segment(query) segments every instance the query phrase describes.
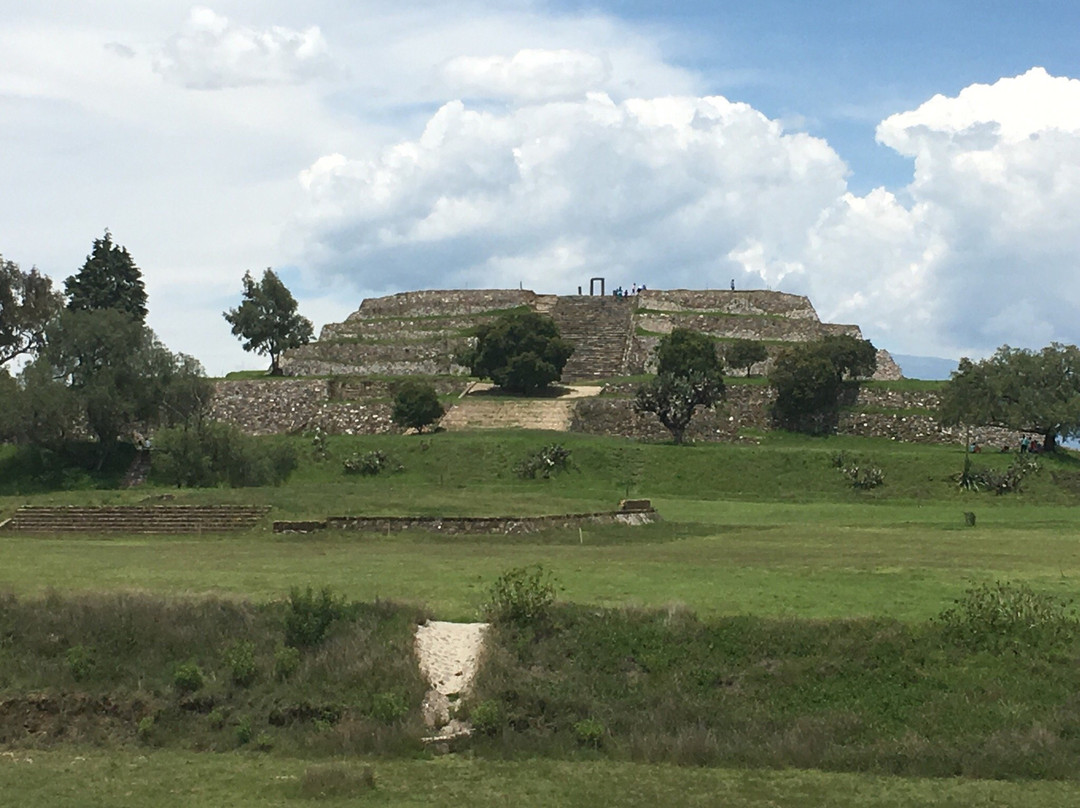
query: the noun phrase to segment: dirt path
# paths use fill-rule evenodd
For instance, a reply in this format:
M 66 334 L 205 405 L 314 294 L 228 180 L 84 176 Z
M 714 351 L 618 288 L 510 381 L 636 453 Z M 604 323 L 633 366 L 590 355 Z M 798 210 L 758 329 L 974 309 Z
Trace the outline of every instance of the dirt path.
M 436 734 L 425 740 L 445 740 L 469 734 L 471 730 L 467 725 L 450 717 L 451 699 L 467 693 L 477 669 L 487 623 L 458 623 L 429 621 L 417 628 L 415 635 L 415 648 L 420 668 L 432 687 L 425 698 L 423 709 L 425 722 Z

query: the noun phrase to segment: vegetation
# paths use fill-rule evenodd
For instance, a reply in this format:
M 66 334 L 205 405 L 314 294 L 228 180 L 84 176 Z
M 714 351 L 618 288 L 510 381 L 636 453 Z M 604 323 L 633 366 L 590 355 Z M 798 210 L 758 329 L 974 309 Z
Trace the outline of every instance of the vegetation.
M 975 364 L 965 357 L 942 391 L 939 417 L 944 425 L 992 425 L 1043 435 L 1043 451 L 1054 451 L 1058 438 L 1080 434 L 1080 350 L 1076 346 L 1054 343 L 1038 352 L 1002 346 L 992 357 Z
M 156 433 L 150 474 L 156 482 L 177 487 L 211 487 L 226 485 L 232 487 L 279 486 L 297 466 L 297 451 L 291 443 L 276 441 L 259 441 L 240 432 L 236 427 L 220 422 L 203 421 L 194 425 L 162 429 Z
M 782 427 L 809 433 L 827 433 L 835 430 L 845 380 L 872 375 L 876 367 L 876 350 L 870 342 L 845 335 L 833 335 L 817 341 L 786 348 L 778 354 L 768 380 L 777 392 L 773 410 L 775 419 Z
M 566 363 L 573 351 L 573 346 L 561 338 L 558 328 L 551 318 L 529 310 L 511 310 L 492 322 L 478 326 L 475 331 L 476 345 L 458 357 L 459 363 L 468 367 L 472 375 L 482 378 L 489 378 L 498 386 L 510 392 L 528 394 L 548 386 L 559 379 Z
M 268 372 L 273 376 L 282 375 L 279 360 L 284 351 L 307 344 L 313 336 L 312 322 L 299 314 L 296 300 L 274 272 L 269 268 L 264 271 L 261 281 L 256 282 L 250 272 L 245 273 L 243 280 L 243 298 L 240 306 L 224 312 L 225 319 L 232 327 L 232 333 L 243 340 L 243 350 L 270 356 L 271 364 Z
M 768 349 L 762 341 L 743 339 L 736 339 L 725 346 L 724 353 L 725 365 L 730 368 L 745 368 L 745 376 L 750 378 L 752 365 L 765 361 L 768 357 Z
M 34 268 L 26 273 L 15 263 L 0 256 L 0 367 L 21 355 L 33 355 L 43 347 L 45 327 L 62 305 L 62 296 L 52 289 L 52 280 Z
M 711 407 L 724 398 L 725 390 L 722 375 L 722 364 L 717 356 L 714 342 L 704 334 L 677 327 L 660 341 L 656 349 L 657 375 L 638 389 L 634 401 L 635 412 L 654 414 L 670 432 L 676 445 L 683 442 L 686 430 L 698 406 Z
M 94 241 L 91 253 L 78 273 L 65 280 L 65 291 L 68 298 L 67 306 L 68 310 L 88 312 L 107 310 L 117 311 L 140 324 L 144 324 L 147 313 L 147 297 L 141 271 L 135 264 L 127 249 L 114 243 L 110 232 L 106 230 L 103 237 Z
M 395 394 L 391 418 L 395 424 L 404 429 L 414 429 L 421 433 L 427 427 L 439 421 L 445 413 L 445 409 L 440 402 L 434 385 L 410 381 L 403 384 Z
M 566 471 L 572 466 L 570 451 L 560 444 L 549 444 L 540 450 L 530 454 L 515 465 L 514 469 L 517 476 L 523 479 L 535 479 L 538 475 L 544 479 L 550 479 L 552 475 Z

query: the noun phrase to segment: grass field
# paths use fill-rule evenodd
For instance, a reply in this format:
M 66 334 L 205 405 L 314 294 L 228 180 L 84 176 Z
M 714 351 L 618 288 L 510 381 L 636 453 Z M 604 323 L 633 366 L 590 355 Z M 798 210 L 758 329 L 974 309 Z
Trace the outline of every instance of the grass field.
M 303 786 L 319 769 L 309 760 L 245 753 L 222 755 L 166 751 L 105 753 L 95 750 L 0 754 L 0 795 L 17 795 L 20 808 L 185 808 L 189 806 L 226 805 L 236 808 L 286 808 L 305 805 L 427 806 L 440 805 L 533 807 L 618 805 L 627 808 L 677 805 L 746 808 L 781 806 L 788 808 L 907 808 L 914 805 L 947 808 L 1058 808 L 1080 802 L 1080 785 L 1072 782 L 1013 782 L 883 777 L 792 770 L 783 771 L 700 768 L 617 763 L 534 760 L 523 762 L 482 761 L 451 757 L 422 761 L 357 759 L 333 763 L 345 784 L 335 795 L 321 796 Z M 374 776 L 374 788 L 352 785 L 369 768 Z
M 650 497 L 665 521 L 642 529 L 590 528 L 525 536 L 454 537 L 424 534 L 275 536 L 267 527 L 237 535 L 68 537 L 0 534 L 0 590 L 26 596 L 134 590 L 167 595 L 214 595 L 259 601 L 278 599 L 294 585 L 326 586 L 361 602 L 389 598 L 423 606 L 438 619 L 475 620 L 492 581 L 507 568 L 540 562 L 558 577 L 563 601 L 602 606 L 687 607 L 700 615 L 829 620 L 892 618 L 914 626 L 934 617 L 973 583 L 1007 578 L 1028 583 L 1037 591 L 1080 600 L 1080 460 L 1070 453 L 1045 458 L 1020 495 L 961 492 L 952 479 L 965 462 L 960 449 L 847 438 L 811 439 L 787 434 L 749 435 L 747 443 L 677 447 L 571 435 L 510 432 L 340 438 L 330 440 L 331 460 L 319 462 L 304 439 L 294 439 L 303 461 L 291 481 L 282 488 L 184 491 L 150 487 L 123 492 L 112 487 L 117 475 L 82 473 L 46 480 L 27 474 L 11 450 L 0 447 L 0 520 L 21 504 L 134 503 L 170 495 L 175 503 L 259 503 L 273 506 L 272 518 L 322 517 L 330 514 L 525 515 L 611 510 L 623 496 Z M 363 794 L 364 804 L 429 805 L 435 793 L 473 805 L 533 804 L 868 805 L 1063 805 L 1077 802 L 1077 783 L 896 778 L 815 772 L 672 767 L 601 760 L 499 762 L 455 756 L 449 759 L 352 761 L 344 767 L 373 766 L 377 787 Z M 310 800 L 300 789 L 311 762 L 284 754 L 117 750 L 16 751 L 0 754 L 0 794 L 16 793 L 22 805 L 92 805 L 295 804 Z M 524 455 L 556 439 L 571 449 L 575 469 L 550 480 L 519 480 L 511 469 Z M 840 450 L 885 470 L 886 485 L 871 491 L 854 490 L 832 462 Z M 340 460 L 373 449 L 385 450 L 402 470 L 372 478 L 345 477 Z M 1002 468 L 1011 458 L 985 454 L 974 461 Z M 976 513 L 976 527 L 965 527 L 964 512 Z

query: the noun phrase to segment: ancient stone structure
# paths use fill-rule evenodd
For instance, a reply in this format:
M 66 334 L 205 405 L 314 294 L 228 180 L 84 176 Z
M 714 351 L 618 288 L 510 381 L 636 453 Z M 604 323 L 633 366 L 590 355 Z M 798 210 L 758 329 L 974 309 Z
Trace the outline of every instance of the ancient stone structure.
M 550 315 L 576 348 L 562 375 L 565 381 L 615 377 L 648 372 L 653 350 L 661 338 L 677 327 L 692 328 L 724 341 L 742 338 L 765 341 L 772 354 L 786 343 L 810 341 L 833 333 L 861 337 L 859 326 L 822 323 L 807 297 L 770 291 L 684 290 L 646 290 L 633 297 L 539 295 L 529 290 L 452 290 L 407 292 L 363 301 L 359 309 L 341 323 L 324 326 L 318 341 L 286 353 L 281 364 L 287 375 L 355 374 L 362 375 L 464 374 L 468 371 L 453 359 L 469 343 L 471 329 L 513 308 L 527 308 Z M 877 378 L 899 378 L 899 369 L 885 351 L 880 351 Z

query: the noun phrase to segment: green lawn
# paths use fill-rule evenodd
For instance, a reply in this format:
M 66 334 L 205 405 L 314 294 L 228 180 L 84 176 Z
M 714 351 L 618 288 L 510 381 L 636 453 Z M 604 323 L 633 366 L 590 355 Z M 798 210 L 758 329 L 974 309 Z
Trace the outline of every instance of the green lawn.
M 1080 784 L 1067 782 L 1009 782 L 957 779 L 924 779 L 826 773 L 800 770 L 760 771 L 599 762 L 524 761 L 500 762 L 451 757 L 428 760 L 349 760 L 336 764 L 346 775 L 370 767 L 374 777 L 374 789 L 346 788 L 341 796 L 304 796 L 303 783 L 312 761 L 249 753 L 206 754 L 166 751 L 104 753 L 95 750 L 0 753 L 0 794 L 17 795 L 20 808 L 182 808 L 212 805 L 267 808 L 314 804 L 396 806 L 464 805 L 477 808 L 512 805 L 521 808 L 559 806 L 694 806 L 814 808 L 907 808 L 914 805 L 941 808 L 1058 808 L 1080 802 Z

